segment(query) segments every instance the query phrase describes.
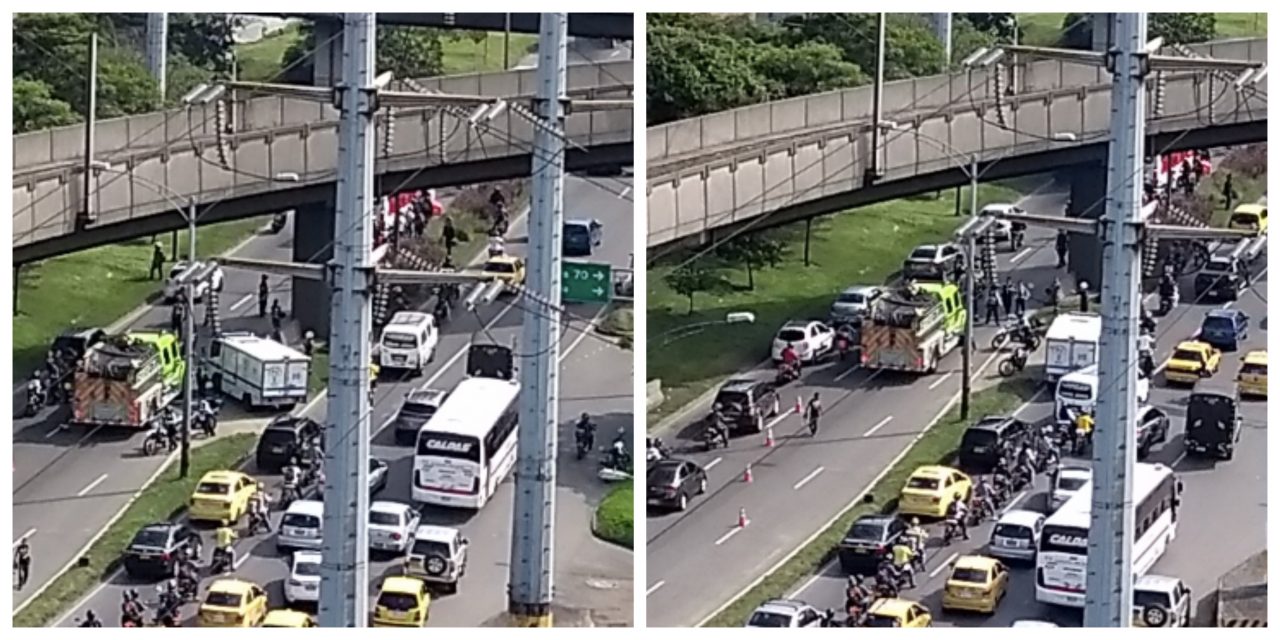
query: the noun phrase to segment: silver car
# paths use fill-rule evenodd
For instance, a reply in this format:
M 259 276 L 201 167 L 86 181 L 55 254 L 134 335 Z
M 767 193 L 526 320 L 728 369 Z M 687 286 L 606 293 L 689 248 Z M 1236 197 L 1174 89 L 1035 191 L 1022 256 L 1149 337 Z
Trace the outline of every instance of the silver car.
M 856 285 L 844 289 L 837 297 L 830 308 L 829 315 L 830 322 L 833 326 L 858 321 L 867 314 L 871 306 L 883 293 L 883 289 L 877 286 L 867 285 Z
M 1012 510 L 1001 516 L 993 529 L 988 546 L 988 554 L 1000 558 L 1033 561 L 1036 556 L 1044 523 L 1046 519 L 1044 515 L 1037 512 L 1026 510 Z
M 420 514 L 409 505 L 390 501 L 376 501 L 371 504 L 368 529 L 368 538 L 371 549 L 403 554 L 412 542 L 413 535 L 420 523 Z

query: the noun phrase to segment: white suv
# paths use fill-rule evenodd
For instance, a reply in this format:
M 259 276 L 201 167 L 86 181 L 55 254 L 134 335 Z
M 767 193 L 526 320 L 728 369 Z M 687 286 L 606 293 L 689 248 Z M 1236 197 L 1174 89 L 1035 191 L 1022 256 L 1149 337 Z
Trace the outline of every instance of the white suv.
M 803 602 L 795 600 L 777 599 L 765 602 L 757 608 L 745 626 L 750 627 L 781 628 L 806 628 L 821 627 L 825 617 L 811 606 Z
M 277 549 L 284 552 L 296 549 L 320 549 L 322 545 L 322 531 L 323 503 L 316 500 L 297 500 L 290 505 L 282 517 L 277 535 Z
M 321 553 L 317 551 L 298 551 L 293 554 L 290 573 L 283 590 L 286 602 L 291 605 L 300 602 L 318 602 L 320 578 Z
M 458 580 L 465 574 L 469 541 L 456 529 L 449 527 L 423 525 L 416 528 L 405 566 L 405 574 L 439 584 L 448 592 L 456 592 Z

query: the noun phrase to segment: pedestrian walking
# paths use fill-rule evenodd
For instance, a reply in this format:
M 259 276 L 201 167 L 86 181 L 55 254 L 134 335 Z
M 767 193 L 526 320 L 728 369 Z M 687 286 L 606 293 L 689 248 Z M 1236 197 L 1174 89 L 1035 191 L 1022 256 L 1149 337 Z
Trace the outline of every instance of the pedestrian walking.
M 1067 266 L 1067 260 L 1069 245 L 1069 239 L 1067 231 L 1063 230 L 1059 230 L 1055 242 L 1055 249 L 1057 256 L 1057 268 L 1063 268 Z
M 453 250 L 456 245 L 457 239 L 457 233 L 450 216 L 445 216 L 444 221 L 444 227 L 442 231 L 442 237 L 445 246 L 446 256 L 451 256 Z
M 258 289 L 258 317 L 265 317 L 267 313 L 270 289 L 268 283 L 268 275 L 262 274 L 260 278 Z
M 153 249 L 150 266 L 149 274 L 148 278 L 152 280 L 162 279 L 163 273 L 163 266 L 166 260 L 161 244 L 157 242 L 153 244 Z
M 180 292 L 171 307 L 171 320 L 172 330 L 177 333 L 181 334 L 186 311 L 186 305 L 185 296 Z
M 271 320 L 273 331 L 277 334 L 281 331 L 283 320 L 285 317 L 285 313 L 280 305 L 279 298 L 272 301 L 271 312 Z
M 1045 291 L 1052 306 L 1054 314 L 1058 315 L 1061 296 L 1061 284 L 1058 278 L 1055 277 Z
M 29 579 L 30 568 L 31 564 L 31 552 L 28 539 L 23 537 L 14 551 L 14 561 L 16 573 L 17 587 L 18 591 L 24 588 Z
M 1233 202 L 1238 196 L 1238 195 L 1233 186 L 1233 181 L 1231 173 L 1227 173 L 1222 188 L 1222 193 L 1225 203 L 1225 208 L 1231 211 Z

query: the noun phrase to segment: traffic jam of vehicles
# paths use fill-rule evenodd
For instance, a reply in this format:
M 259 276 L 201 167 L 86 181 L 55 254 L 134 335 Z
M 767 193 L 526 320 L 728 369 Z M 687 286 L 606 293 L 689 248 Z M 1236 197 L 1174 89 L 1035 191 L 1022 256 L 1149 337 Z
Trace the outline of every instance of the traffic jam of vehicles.
M 1095 407 L 1100 393 L 1097 363 L 1103 323 L 1094 302 L 1075 310 L 1060 309 L 1055 289 L 1052 315 L 1026 312 L 1026 294 L 1008 278 L 1002 283 L 979 270 L 974 302 L 997 320 L 994 304 L 1012 316 L 997 327 L 990 344 L 1000 375 L 1008 377 L 1038 364 L 1048 406 L 1030 401 L 1015 414 L 978 417 L 965 431 L 952 461 L 916 467 L 899 490 L 895 513 L 860 516 L 832 553 L 835 560 L 785 598 L 767 601 L 750 616 L 747 627 L 869 626 L 884 627 L 972 626 L 975 612 L 996 626 L 1079 626 L 1083 604 L 1092 480 L 1090 466 Z M 1175 469 L 1184 458 L 1224 463 L 1239 454 L 1245 420 L 1265 421 L 1267 355 L 1261 318 L 1266 305 L 1252 288 L 1265 285 L 1266 206 L 1241 204 L 1231 216 L 1229 227 L 1257 231 L 1260 236 L 1212 249 L 1197 274 L 1163 272 L 1144 304 L 1138 341 L 1136 438 L 1134 626 L 1189 626 L 1192 622 L 1191 579 L 1161 573 L 1159 561 L 1173 544 L 1184 505 L 1184 480 Z M 808 436 L 817 437 L 825 398 L 784 389 L 827 362 L 907 375 L 936 374 L 941 360 L 962 344 L 965 321 L 963 249 L 955 245 L 924 245 L 907 256 L 898 282 L 853 285 L 839 292 L 826 319 L 789 320 L 779 330 L 770 348 L 774 376 L 739 375 L 722 384 L 695 440 L 708 455 L 746 435 L 765 434 L 765 447 L 775 446 L 773 426 L 787 414 L 801 418 Z M 687 510 L 701 494 L 716 495 L 712 465 L 673 456 L 649 468 L 647 495 L 651 513 Z M 1016 252 L 1025 229 L 1017 222 L 994 229 Z M 996 615 L 1008 595 L 1015 595 L 1015 610 Z M 731 482 L 752 483 L 751 467 Z M 1019 211 L 1015 205 L 988 205 L 987 210 Z M 737 529 L 745 529 L 749 521 L 743 508 Z M 1066 248 L 1058 238 L 1060 268 Z
M 274 330 L 268 338 L 247 332 L 227 332 L 196 340 L 197 365 L 185 360 L 179 321 L 172 330 L 130 330 L 114 336 L 99 330 L 70 332 L 55 341 L 46 364 L 28 387 L 27 412 L 30 416 L 65 402 L 70 405 L 69 427 L 146 430 L 143 454 L 173 453 L 182 441 L 182 394 L 188 366 L 197 366 L 192 436 L 213 437 L 224 398 L 249 411 L 292 411 L 269 419 L 257 438 L 250 462 L 241 468 L 209 471 L 197 480 L 183 516 L 139 528 L 121 556 L 123 576 L 106 584 L 119 590 L 119 626 L 314 627 L 319 594 L 325 482 L 323 425 L 299 410 L 307 403 L 314 345 L 308 333 L 299 352 L 283 342 L 271 308 Z M 433 522 L 424 515 L 437 506 L 474 512 L 483 508 L 514 467 L 519 390 L 513 349 L 474 335 L 458 355 L 465 376 L 449 389 L 425 383 L 404 392 L 402 402 L 387 423 L 373 426 L 375 436 L 386 428 L 412 468 L 410 485 L 393 491 L 401 500 L 379 499 L 388 488 L 393 459 L 369 459 L 369 545 L 372 564 L 386 575 L 371 572 L 370 622 L 373 626 L 420 627 L 427 625 L 434 597 L 458 592 L 467 572 L 469 541 L 456 518 Z M 430 298 L 438 301 L 433 312 L 415 311 L 404 296 L 391 300 L 372 346 L 371 403 L 379 377 L 400 383 L 420 377 L 435 360 L 448 310 L 460 302 L 459 291 L 436 286 Z M 524 261 L 492 245 L 479 270 L 511 286 L 524 284 Z M 571 222 L 584 227 L 585 237 L 573 236 L 574 252 L 587 255 L 601 241 L 602 225 L 595 220 Z M 78 626 L 100 626 L 107 612 L 91 595 L 83 605 L 94 607 L 74 612 Z M 506 230 L 505 200 L 498 199 L 492 235 Z M 222 280 L 220 275 L 193 289 L 206 299 Z M 181 305 L 183 288 L 169 285 L 165 296 Z M 594 422 L 584 413 L 578 428 L 594 437 Z M 260 541 L 275 547 L 275 557 L 261 558 Z M 629 453 L 613 465 L 630 471 Z M 266 295 L 261 294 L 259 314 L 266 317 Z M 265 580 L 264 571 L 280 579 Z

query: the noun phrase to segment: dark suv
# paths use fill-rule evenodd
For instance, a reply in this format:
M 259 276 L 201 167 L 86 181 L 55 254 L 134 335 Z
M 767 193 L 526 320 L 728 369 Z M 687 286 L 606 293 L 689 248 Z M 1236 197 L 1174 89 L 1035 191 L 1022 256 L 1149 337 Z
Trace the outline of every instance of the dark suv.
M 258 471 L 278 472 L 287 464 L 291 456 L 301 450 L 302 445 L 312 437 L 319 437 L 323 440 L 323 426 L 308 418 L 289 415 L 283 415 L 272 419 L 261 435 L 256 447 L 256 463 Z
M 871 575 L 876 572 L 881 561 L 891 553 L 891 548 L 902 536 L 906 530 L 905 522 L 894 516 L 868 515 L 859 518 L 854 522 L 838 546 L 838 555 L 842 569 L 849 574 Z
M 727 381 L 720 389 L 715 398 L 713 405 L 719 405 L 732 430 L 749 433 L 759 433 L 763 430 L 765 421 L 777 415 L 780 411 L 780 397 L 773 381 L 738 378 Z
M 1007 446 L 1015 446 L 1024 442 L 1031 434 L 1031 427 L 1021 420 L 1010 416 L 987 416 L 970 426 L 962 436 L 959 451 L 959 464 L 963 470 L 975 472 L 987 472 L 993 469 L 999 460 L 1002 450 Z
M 138 531 L 124 552 L 123 563 L 126 571 L 131 578 L 165 578 L 173 576 L 179 550 L 185 548 L 190 555 L 199 561 L 202 543 L 198 533 L 185 524 L 170 522 L 149 524 Z

